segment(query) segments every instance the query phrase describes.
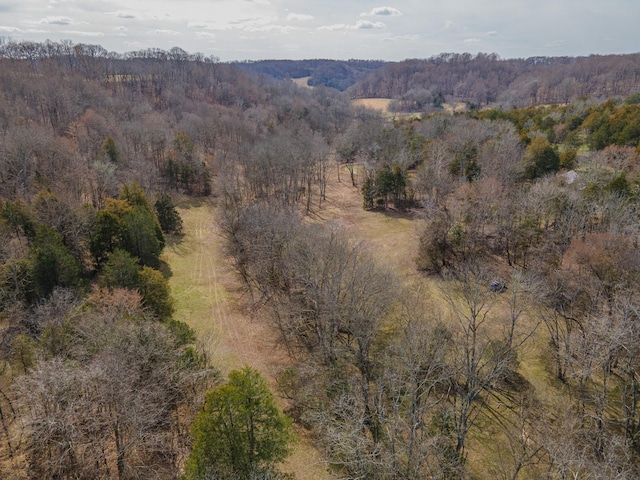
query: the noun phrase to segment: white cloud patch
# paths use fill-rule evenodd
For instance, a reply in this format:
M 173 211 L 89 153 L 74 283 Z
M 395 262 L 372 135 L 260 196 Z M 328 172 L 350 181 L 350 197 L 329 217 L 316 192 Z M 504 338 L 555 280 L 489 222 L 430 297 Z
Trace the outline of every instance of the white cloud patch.
M 355 24 L 346 24 L 342 23 L 318 27 L 317 30 L 331 31 L 340 30 L 365 30 L 382 29 L 387 27 L 383 22 L 373 22 L 366 20 L 357 20 Z
M 70 25 L 75 24 L 74 20 L 68 17 L 62 16 L 51 16 L 40 19 L 37 23 L 41 24 L 58 25 Z
M 381 29 L 386 27 L 385 23 L 379 22 L 371 22 L 367 20 L 358 20 L 353 28 L 358 29 L 363 29 L 367 30 L 372 29 Z
M 361 16 L 400 16 L 403 14 L 399 10 L 393 7 L 375 7 L 370 12 L 366 13 L 362 13 Z
M 16 27 L 8 26 L 1 26 L 0 24 L 0 32 L 9 33 L 22 33 L 25 32 L 21 29 Z
M 164 29 L 155 29 L 153 32 L 156 34 L 161 35 L 178 36 L 182 35 L 182 33 L 174 30 Z
M 199 32 L 195 32 L 196 37 L 206 40 L 214 40 L 216 37 L 216 35 L 210 32 L 202 31 L 197 31 Z
M 299 30 L 298 28 L 287 26 L 271 24 L 266 25 L 262 25 L 248 26 L 243 30 L 250 32 L 272 32 L 283 34 L 288 34 L 295 30 Z
M 126 12 L 116 12 L 116 16 L 117 18 L 128 19 L 133 19 L 137 17 L 133 14 Z
M 481 40 L 477 38 L 468 38 L 464 40 L 463 39 L 463 43 L 468 44 L 472 44 L 479 43 Z
M 318 27 L 317 30 L 326 31 L 344 30 L 349 28 L 350 27 L 346 24 L 342 23 L 341 24 L 337 24 L 322 26 Z
M 314 17 L 311 15 L 305 14 L 289 13 L 286 18 L 289 21 L 301 21 L 312 20 Z
M 83 31 L 67 30 L 62 32 L 62 33 L 73 36 L 86 37 L 103 37 L 105 33 L 101 32 L 91 32 Z

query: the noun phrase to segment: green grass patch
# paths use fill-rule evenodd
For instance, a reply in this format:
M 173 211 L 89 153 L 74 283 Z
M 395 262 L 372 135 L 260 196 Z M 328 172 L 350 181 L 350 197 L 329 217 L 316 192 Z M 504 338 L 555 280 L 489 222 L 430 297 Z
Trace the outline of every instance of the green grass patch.
M 170 268 L 171 274 L 169 281 L 176 308 L 175 318 L 186 323 L 195 330 L 201 339 L 216 334 L 212 320 L 212 314 L 227 297 L 227 292 L 220 283 L 216 281 L 216 273 L 213 269 L 221 269 L 223 265 L 219 250 L 219 240 L 214 231 L 214 207 L 212 203 L 195 200 L 179 206 L 178 210 L 184 222 L 184 235 L 169 237 L 163 256 Z

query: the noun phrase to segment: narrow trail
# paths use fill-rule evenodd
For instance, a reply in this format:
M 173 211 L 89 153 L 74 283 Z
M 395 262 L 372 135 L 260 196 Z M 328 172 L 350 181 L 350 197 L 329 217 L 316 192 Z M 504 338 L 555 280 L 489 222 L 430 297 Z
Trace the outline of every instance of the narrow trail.
M 222 239 L 217 230 L 215 219 L 216 209 L 212 202 L 192 200 L 180 206 L 179 211 L 184 223 L 184 236 L 170 238 L 165 249 L 164 258 L 171 270 L 170 284 L 176 303 L 176 319 L 186 322 L 196 331 L 198 338 L 209 354 L 213 365 L 220 369 L 224 377 L 230 370 L 241 368 L 248 365 L 259 370 L 273 386 L 276 378 L 290 363 L 286 355 L 277 345 L 276 337 L 269 325 L 258 318 L 251 318 L 242 308 L 243 300 L 236 277 L 225 262 L 222 247 Z M 326 470 L 319 453 L 302 434 L 282 470 L 292 473 L 297 480 L 329 480 L 333 478 Z

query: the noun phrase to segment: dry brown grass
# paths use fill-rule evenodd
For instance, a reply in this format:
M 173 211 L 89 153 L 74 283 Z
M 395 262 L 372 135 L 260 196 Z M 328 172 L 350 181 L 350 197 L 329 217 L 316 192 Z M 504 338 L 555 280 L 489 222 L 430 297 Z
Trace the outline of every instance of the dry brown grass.
M 309 85 L 308 84 L 308 80 L 312 77 L 309 76 L 305 77 L 295 78 L 291 80 L 298 86 L 312 89 L 313 87 Z
M 362 196 L 359 188 L 352 185 L 348 171 L 343 166 L 341 170 L 339 183 L 337 168 L 331 169 L 327 189 L 327 200 L 323 204 L 322 209 L 314 211 L 310 216 L 310 220 L 320 222 L 333 222 L 344 227 L 352 238 L 362 241 L 372 252 L 381 263 L 390 265 L 403 279 L 417 274 L 413 263 L 417 252 L 417 239 L 414 219 L 409 214 L 392 210 L 382 211 L 369 211 L 362 208 Z
M 392 101 L 392 99 L 388 98 L 361 98 L 352 100 L 352 103 L 357 106 L 361 106 L 372 109 L 378 110 L 384 112 L 388 112 L 388 108 Z

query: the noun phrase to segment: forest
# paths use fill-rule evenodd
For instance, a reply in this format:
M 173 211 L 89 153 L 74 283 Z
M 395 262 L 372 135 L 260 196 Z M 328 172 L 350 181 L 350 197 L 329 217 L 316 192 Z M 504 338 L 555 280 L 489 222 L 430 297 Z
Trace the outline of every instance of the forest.
M 634 479 L 640 477 L 640 270 L 638 199 L 640 192 L 640 81 L 637 55 L 567 59 L 500 60 L 492 56 L 449 55 L 382 66 L 343 91 L 323 85 L 310 88 L 176 48 L 113 54 L 94 44 L 17 42 L 0 40 L 0 477 L 8 479 L 272 479 L 303 478 L 283 467 L 297 442 L 308 441 L 319 453 L 327 479 Z M 287 365 L 272 379 L 250 365 L 232 371 L 215 361 L 208 347 L 177 308 L 169 285 L 172 269 L 164 250 L 187 234 L 181 215 L 194 202 L 210 202 L 223 247 L 223 260 L 237 281 L 241 309 L 274 334 Z M 359 207 L 377 218 L 410 223 L 403 243 L 378 250 L 329 207 L 336 184 L 357 194 Z M 351 103 L 361 96 L 386 96 L 423 115 L 397 118 Z M 466 102 L 466 112 L 448 113 L 442 103 Z M 409 268 L 386 261 L 397 248 Z M 426 103 L 413 103 L 417 89 L 428 93 Z

